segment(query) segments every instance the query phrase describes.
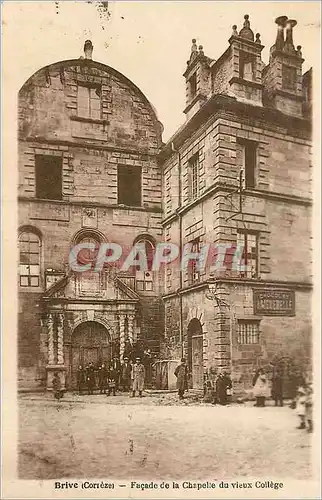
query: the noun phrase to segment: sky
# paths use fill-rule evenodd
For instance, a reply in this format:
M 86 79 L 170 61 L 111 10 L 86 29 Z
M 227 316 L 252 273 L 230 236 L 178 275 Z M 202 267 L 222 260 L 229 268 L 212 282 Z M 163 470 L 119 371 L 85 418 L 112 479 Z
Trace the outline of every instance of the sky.
M 164 125 L 163 141 L 167 140 L 185 120 L 183 112 L 185 105 L 185 81 L 182 75 L 185 70 L 191 47 L 191 39 L 196 37 L 198 45 L 202 44 L 206 55 L 217 60 L 227 47 L 233 24 L 237 24 L 239 30 L 242 26 L 244 14 L 249 14 L 253 33 L 259 32 L 264 49 L 262 53 L 263 62 L 267 63 L 270 46 L 274 43 L 276 34 L 275 17 L 283 15 L 296 19 L 298 24 L 294 29 L 294 45 L 301 45 L 304 59 L 303 71 L 309 69 L 318 58 L 320 43 L 320 2 L 268 2 L 192 1 L 123 1 L 105 2 L 107 9 L 101 7 L 101 2 L 83 1 L 73 2 L 65 0 L 60 2 L 45 1 L 41 2 L 4 2 L 2 22 L 4 35 L 3 42 L 6 56 L 4 60 L 3 76 L 10 85 L 11 91 L 17 92 L 26 80 L 41 67 L 60 60 L 78 58 L 83 54 L 83 47 L 85 39 L 91 39 L 94 46 L 93 59 L 109 65 L 124 74 L 140 88 L 155 108 L 159 119 Z

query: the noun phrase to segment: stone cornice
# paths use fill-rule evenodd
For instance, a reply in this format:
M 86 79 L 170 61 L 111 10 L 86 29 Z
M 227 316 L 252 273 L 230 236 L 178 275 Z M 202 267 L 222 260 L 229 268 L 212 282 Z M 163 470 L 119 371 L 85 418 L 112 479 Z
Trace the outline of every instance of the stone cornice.
M 204 201 L 210 197 L 214 194 L 221 192 L 230 193 L 236 191 L 236 188 L 231 188 L 222 184 L 218 183 L 210 188 L 202 195 L 188 204 L 180 207 L 174 212 L 166 217 L 161 221 L 162 225 L 166 225 L 179 217 L 183 215 L 195 206 Z M 312 206 L 312 200 L 308 198 L 301 197 L 283 194 L 284 193 L 275 193 L 270 191 L 258 190 L 246 190 L 243 192 L 243 196 L 255 197 L 258 198 L 283 202 L 307 206 Z
M 207 96 L 206 96 L 199 91 L 194 97 L 187 105 L 183 111 L 185 113 L 186 113 L 199 101 L 205 101 L 207 100 Z
M 229 84 L 231 84 L 238 83 L 242 85 L 249 86 L 259 89 L 263 89 L 264 85 L 261 83 L 255 82 L 250 80 L 246 80 L 242 78 L 238 77 L 234 77 L 229 80 Z
M 311 120 L 306 118 L 299 118 L 287 115 L 276 109 L 263 106 L 256 106 L 238 101 L 236 98 L 221 94 L 217 94 L 208 99 L 196 113 L 172 136 L 161 150 L 160 155 L 160 159 L 164 161 L 173 154 L 171 143 L 177 149 L 199 128 L 211 117 L 214 121 L 220 114 L 220 112 L 229 112 L 233 113 L 236 121 L 251 120 L 254 122 L 254 126 L 258 127 L 258 121 L 266 123 L 272 128 L 277 125 L 286 129 L 286 134 L 307 140 L 311 140 Z
M 78 147 L 89 149 L 99 150 L 114 151 L 120 153 L 141 155 L 145 155 L 151 157 L 156 157 L 161 149 L 158 147 L 147 149 L 132 148 L 120 147 L 112 145 L 98 144 L 92 142 L 72 140 L 57 139 L 53 139 L 44 137 L 36 136 L 25 137 L 21 134 L 19 134 L 18 139 L 20 141 L 36 143 L 43 144 L 63 146 Z M 155 148 L 155 151 L 150 151 Z
M 40 204 L 44 203 L 48 203 L 52 204 L 73 206 L 88 207 L 95 207 L 105 209 L 115 209 L 120 210 L 148 212 L 157 213 L 163 213 L 162 208 L 154 207 L 139 207 L 129 206 L 114 204 L 107 204 L 96 202 L 89 200 L 83 200 L 79 201 L 75 200 L 58 200 L 40 199 L 23 196 L 19 196 L 18 199 L 19 202 L 24 202 Z
M 185 295 L 192 292 L 207 290 L 210 284 L 221 284 L 245 286 L 258 289 L 263 287 L 270 288 L 268 287 L 284 289 L 305 290 L 311 291 L 313 288 L 313 283 L 305 281 L 301 282 L 294 281 L 272 280 L 268 280 L 236 278 L 219 278 L 212 280 L 208 280 L 202 283 L 198 283 L 185 288 L 179 289 L 174 292 L 171 292 L 162 296 L 162 300 L 167 300 L 171 299 L 180 295 Z

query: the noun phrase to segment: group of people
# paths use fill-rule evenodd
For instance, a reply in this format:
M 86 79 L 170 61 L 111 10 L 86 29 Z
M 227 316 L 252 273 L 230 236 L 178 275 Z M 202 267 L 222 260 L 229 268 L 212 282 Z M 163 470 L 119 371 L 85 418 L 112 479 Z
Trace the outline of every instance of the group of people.
M 112 394 L 115 396 L 117 391 L 130 392 L 133 398 L 137 391 L 141 398 L 144 386 L 146 371 L 140 357 L 136 358 L 133 364 L 128 357 L 124 357 L 122 364 L 116 356 L 108 364 L 102 363 L 96 367 L 91 363 L 84 367 L 80 365 L 77 371 L 77 390 L 80 395 L 84 390 L 90 395 L 94 394 L 94 390 L 98 389 L 100 394 L 105 394 L 108 396 Z
M 231 395 L 232 385 L 232 381 L 229 375 L 226 371 L 220 371 L 217 375 L 214 385 L 209 377 L 205 376 L 204 387 L 204 397 L 206 394 L 210 394 L 212 404 L 226 405 L 228 401 L 228 397 Z M 188 388 L 188 381 L 189 371 L 186 363 L 186 359 L 182 358 L 180 363 L 176 368 L 174 373 L 177 379 L 177 386 L 179 399 L 184 399 L 184 393 Z

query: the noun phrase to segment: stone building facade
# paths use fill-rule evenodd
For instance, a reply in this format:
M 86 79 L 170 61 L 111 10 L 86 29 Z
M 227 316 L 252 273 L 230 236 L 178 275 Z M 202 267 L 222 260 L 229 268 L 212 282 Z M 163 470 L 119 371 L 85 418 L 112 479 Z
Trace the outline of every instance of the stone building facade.
M 202 48 L 193 40 L 190 58 L 184 76 L 186 80 L 186 122 L 163 147 L 164 209 L 163 230 L 166 241 L 177 242 L 181 246 L 189 244 L 192 252 L 200 251 L 206 244 L 215 249 L 203 268 L 198 268 L 198 260 L 191 261 L 183 273 L 175 263 L 165 271 L 165 324 L 166 340 L 163 353 L 165 357 L 186 357 L 192 374 L 192 387 L 202 388 L 205 371 L 226 370 L 231 373 L 236 390 L 250 388 L 255 368 L 284 360 L 308 367 L 310 362 L 311 327 L 311 124 L 309 97 L 311 90 L 311 71 L 302 76 L 302 49 L 293 45 L 293 29 L 296 22 L 285 17 L 278 18 L 276 43 L 270 49 L 269 63 L 265 65 L 260 57 L 263 47 L 259 35 L 252 32 L 249 19 L 246 15 L 240 32 L 234 25 L 227 50 L 216 60 L 206 56 Z M 236 250 L 237 245 L 245 247 L 241 261 L 245 267 L 234 268 L 229 247 Z M 225 265 L 213 266 L 222 256 Z
M 311 354 L 311 99 L 312 71 L 302 74 L 302 49 L 293 45 L 293 29 L 296 22 L 283 17 L 277 19 L 277 36 L 267 66 L 261 59 L 262 45 L 259 34 L 254 35 L 246 15 L 241 30 L 234 26 L 227 50 L 216 60 L 206 56 L 194 40 L 184 76 L 186 83 L 186 122 L 166 144 L 162 144 L 162 128 L 151 105 L 139 89 L 125 77 L 110 67 L 92 60 L 92 43 L 85 42 L 85 58 L 58 62 L 41 69 L 24 84 L 19 94 L 19 377 L 22 386 L 51 386 L 52 372 L 59 370 L 67 389 L 74 388 L 77 364 L 123 356 L 126 346 L 139 341 L 158 358 L 176 360 L 186 356 L 191 373 L 191 387 L 201 389 L 206 371 L 224 369 L 231 372 L 235 388 L 245 389 L 250 386 L 254 369 L 278 359 L 293 359 L 300 365 L 308 365 Z M 197 259 L 191 259 L 183 272 L 177 260 L 165 266 L 163 272 L 140 272 L 132 269 L 125 273 L 106 265 L 101 272 L 74 273 L 68 266 L 70 248 L 80 243 L 116 242 L 127 248 L 140 241 L 150 253 L 160 241 L 177 244 L 181 251 L 186 244 L 197 255 L 207 243 L 213 255 L 200 270 Z M 236 268 L 232 265 L 234 250 L 243 247 L 242 267 Z M 90 262 L 93 255 L 82 254 L 83 263 Z M 222 259 L 225 264 L 213 266 Z
M 69 252 L 73 246 L 86 242 L 93 243 L 95 250 L 90 254 L 81 255 L 82 264 L 93 261 L 100 242 L 115 242 L 130 249 L 135 241 L 152 248 L 162 237 L 162 224 L 161 170 L 157 157 L 160 150 L 162 128 L 151 105 L 142 93 L 132 82 L 112 68 L 92 60 L 93 43 L 87 41 L 84 48 L 86 57 L 54 63 L 38 71 L 24 84 L 19 93 L 19 321 L 19 383 L 21 387 L 51 386 L 52 372 L 59 372 L 66 388 L 75 387 L 78 364 L 97 363 L 110 360 L 112 356 L 122 356 L 129 342 L 158 355 L 160 334 L 164 331 L 160 298 L 163 287 L 162 280 L 151 272 L 138 273 L 133 268 L 123 274 L 113 267 L 106 267 L 99 273 L 92 271 L 79 273 L 69 270 Z

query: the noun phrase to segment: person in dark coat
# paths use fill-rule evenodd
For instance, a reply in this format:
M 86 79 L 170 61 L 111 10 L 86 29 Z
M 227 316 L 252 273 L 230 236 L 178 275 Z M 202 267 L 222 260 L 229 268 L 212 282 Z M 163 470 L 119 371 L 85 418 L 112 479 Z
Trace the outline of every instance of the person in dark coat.
M 282 374 L 280 370 L 278 370 L 273 373 L 272 382 L 272 390 L 271 395 L 275 402 L 275 406 L 278 406 L 279 403 L 282 408 L 283 404 L 283 378 Z
M 130 391 L 131 383 L 131 371 L 132 369 L 131 364 L 128 357 L 124 357 L 123 362 L 121 365 L 121 382 L 122 388 L 124 392 L 128 392 Z
M 225 371 L 223 372 L 219 372 L 215 384 L 215 393 L 214 404 L 218 403 L 221 405 L 226 405 L 227 403 L 227 396 L 228 396 L 227 392 L 232 388 L 232 382 L 230 376 Z
M 111 359 L 110 366 L 110 376 L 110 380 L 112 384 L 112 387 L 115 387 L 115 390 L 113 391 L 113 395 L 115 395 L 115 391 L 119 391 L 120 373 L 120 364 L 119 359 L 115 356 Z
M 55 372 L 53 377 L 52 384 L 54 396 L 58 401 L 63 397 L 63 394 L 61 390 L 61 381 L 59 376 L 57 372 Z
M 232 381 L 229 375 L 225 370 L 223 373 L 223 378 L 222 382 L 223 386 L 223 395 L 221 404 L 225 405 L 227 402 L 228 391 L 231 391 L 232 387 Z
M 106 393 L 108 386 L 108 371 L 104 363 L 102 363 L 98 370 L 98 377 L 100 394 L 106 394 Z
M 88 395 L 92 395 L 94 390 L 95 382 L 95 373 L 93 364 L 92 362 L 87 366 L 86 371 L 86 383 L 88 391 Z
M 82 365 L 79 365 L 78 369 L 77 370 L 77 390 L 80 395 L 83 387 L 84 387 L 85 383 L 85 372 Z
M 178 391 L 179 399 L 183 399 L 184 397 L 184 393 L 188 388 L 188 369 L 186 365 L 186 362 L 185 358 L 181 358 L 181 362 L 176 368 L 174 374 L 177 378 L 177 387 Z

